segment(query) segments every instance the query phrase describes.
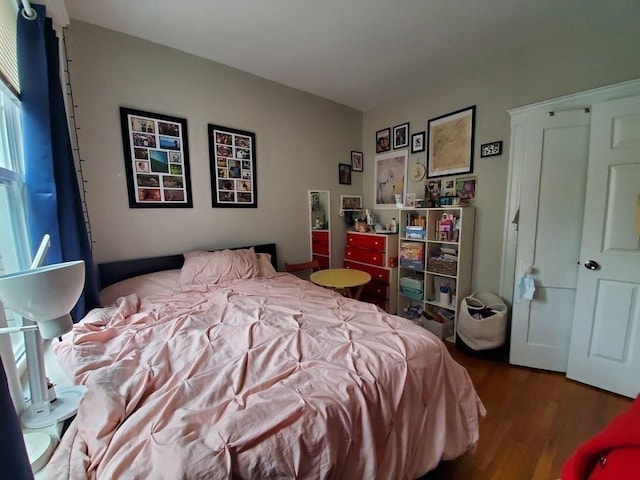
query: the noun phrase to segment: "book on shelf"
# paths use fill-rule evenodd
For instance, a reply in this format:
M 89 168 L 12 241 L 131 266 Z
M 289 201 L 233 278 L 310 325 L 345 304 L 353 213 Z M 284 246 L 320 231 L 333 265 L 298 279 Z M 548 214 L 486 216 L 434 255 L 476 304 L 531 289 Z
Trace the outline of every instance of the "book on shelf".
M 424 244 L 415 242 L 401 242 L 400 247 L 400 258 L 418 261 L 424 261 Z

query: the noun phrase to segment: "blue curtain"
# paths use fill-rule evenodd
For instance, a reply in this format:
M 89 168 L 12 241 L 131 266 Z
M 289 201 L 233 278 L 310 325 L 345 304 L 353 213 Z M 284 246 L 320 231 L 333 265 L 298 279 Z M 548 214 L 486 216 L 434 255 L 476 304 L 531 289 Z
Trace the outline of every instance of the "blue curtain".
M 71 146 L 59 72 L 59 60 L 58 39 L 43 5 L 31 5 L 37 13 L 36 20 L 29 20 L 18 14 L 18 63 L 21 97 L 29 235 L 32 249 L 35 253 L 44 234 L 48 233 L 51 237 L 51 248 L 46 259 L 47 264 L 78 260 L 85 260 L 86 276 L 84 293 L 72 313 L 75 322 L 81 319 L 88 310 L 98 306 L 98 284 L 86 228 Z
M 0 416 L 2 423 L 2 433 L 0 437 L 0 477 L 7 480 L 17 480 L 32 479 L 33 475 L 31 469 L 25 446 L 23 441 L 21 427 L 9 392 L 7 380 L 1 357 L 0 360 Z

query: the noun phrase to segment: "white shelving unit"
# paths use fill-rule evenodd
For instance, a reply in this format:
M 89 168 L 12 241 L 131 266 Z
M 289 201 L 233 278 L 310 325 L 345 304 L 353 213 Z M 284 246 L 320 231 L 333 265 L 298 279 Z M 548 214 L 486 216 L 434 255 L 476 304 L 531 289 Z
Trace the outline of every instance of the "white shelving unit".
M 443 335 L 450 341 L 454 341 L 461 300 L 470 294 L 475 217 L 475 210 L 473 206 L 448 206 L 435 208 L 419 208 L 401 209 L 399 215 L 400 227 L 399 250 L 398 314 L 411 319 L 410 312 L 416 308 L 437 312 L 452 320 L 451 329 Z M 434 322 L 423 322 L 422 317 L 413 319 L 433 331 Z M 441 296 L 439 290 L 445 284 L 449 290 L 448 303 L 446 293 Z

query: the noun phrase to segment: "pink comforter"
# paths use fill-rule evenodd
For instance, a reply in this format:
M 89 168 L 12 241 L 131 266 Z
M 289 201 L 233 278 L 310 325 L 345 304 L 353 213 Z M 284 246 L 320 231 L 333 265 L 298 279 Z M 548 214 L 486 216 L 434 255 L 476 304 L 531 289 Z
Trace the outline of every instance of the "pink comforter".
M 372 305 L 343 297 L 286 273 L 274 277 L 235 281 L 223 285 L 189 286 L 139 301 L 135 294 L 119 299 L 116 307 L 94 310 L 53 348 L 68 375 L 88 388 L 74 423 L 46 470 L 50 478 L 160 479 L 303 478 L 413 479 L 435 467 L 441 459 L 451 459 L 467 451 L 478 439 L 478 424 L 485 411 L 465 370 L 451 358 L 441 340 L 405 319 L 384 313 Z

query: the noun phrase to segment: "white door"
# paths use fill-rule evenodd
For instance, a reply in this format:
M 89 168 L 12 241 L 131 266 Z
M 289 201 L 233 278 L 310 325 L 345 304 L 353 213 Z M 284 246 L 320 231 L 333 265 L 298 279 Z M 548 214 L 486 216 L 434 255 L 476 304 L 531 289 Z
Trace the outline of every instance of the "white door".
M 589 143 L 590 114 L 582 108 L 569 111 L 561 111 L 551 116 L 547 110 L 541 110 L 526 122 L 520 192 L 518 237 L 517 244 L 515 281 L 512 308 L 510 363 L 555 371 L 566 371 L 576 288 L 581 237 Z M 518 286 L 519 278 L 530 269 L 534 277 L 536 290 L 532 301 L 521 300 Z
M 634 398 L 640 390 L 640 96 L 595 104 L 592 110 L 592 124 L 584 224 L 576 300 L 567 377 Z

